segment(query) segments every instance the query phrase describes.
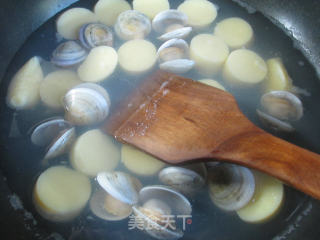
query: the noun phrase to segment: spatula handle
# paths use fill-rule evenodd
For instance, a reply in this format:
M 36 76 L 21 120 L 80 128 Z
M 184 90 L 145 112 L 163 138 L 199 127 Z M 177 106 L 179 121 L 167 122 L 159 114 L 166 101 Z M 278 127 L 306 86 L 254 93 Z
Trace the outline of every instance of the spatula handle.
M 257 128 L 257 131 L 248 132 L 232 138 L 222 144 L 216 149 L 212 153 L 210 157 L 217 158 L 222 160 L 240 164 L 252 168 L 260 170 L 279 179 L 288 184 L 320 200 L 320 155 L 294 145 L 261 130 Z

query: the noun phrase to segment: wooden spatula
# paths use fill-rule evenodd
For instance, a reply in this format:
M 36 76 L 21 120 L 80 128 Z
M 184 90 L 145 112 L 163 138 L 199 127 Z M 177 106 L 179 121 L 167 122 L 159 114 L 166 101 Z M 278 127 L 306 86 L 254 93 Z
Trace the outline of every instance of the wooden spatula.
M 224 161 L 239 164 L 265 172 L 320 200 L 320 155 L 299 147 L 273 136 L 254 125 L 241 113 L 233 96 L 226 92 L 188 79 L 164 72 L 159 71 L 146 78 L 134 92 L 121 102 L 113 112 L 103 128 L 108 133 L 112 135 L 119 141 L 133 145 L 169 163 L 173 164 L 191 161 L 202 161 L 208 159 Z

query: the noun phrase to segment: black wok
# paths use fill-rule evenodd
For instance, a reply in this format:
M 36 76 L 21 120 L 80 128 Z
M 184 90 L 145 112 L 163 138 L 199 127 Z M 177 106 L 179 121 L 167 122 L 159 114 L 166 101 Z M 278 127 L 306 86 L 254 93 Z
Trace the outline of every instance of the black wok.
M 257 22 L 257 26 L 265 26 L 264 30 L 259 31 L 258 38 L 264 41 L 264 34 L 274 34 L 274 43 L 267 37 L 270 41 L 265 44 L 274 45 L 284 49 L 284 61 L 290 72 L 296 74 L 300 82 L 312 80 L 309 89 L 313 89 L 312 94 L 318 96 L 312 100 L 315 107 L 309 110 L 314 113 L 314 119 L 320 119 L 319 113 L 317 111 L 320 86 L 315 81 L 319 80 L 320 66 L 320 2 L 316 0 L 233 0 L 249 8 L 249 12 L 255 9 L 259 10 L 248 17 Z M 34 213 L 31 205 L 19 193 L 31 186 L 17 186 L 14 179 L 27 177 L 22 170 L 27 163 L 15 165 L 17 161 L 12 161 L 18 154 L 13 154 L 10 146 L 11 142 L 8 138 L 9 125 L 8 120 L 13 113 L 6 108 L 5 104 L 1 104 L 0 137 L 0 235 L 2 239 L 60 239 L 60 234 L 51 232 L 55 227 L 61 235 L 69 230 L 70 226 L 58 226 L 52 225 L 48 228 L 46 222 L 42 222 L 40 218 Z M 7 80 L 5 76 L 12 76 L 13 72 L 7 67 L 14 57 L 23 63 L 23 57 L 15 55 L 26 39 L 44 23 L 60 11 L 77 1 L 73 0 L 1 0 L 0 5 L 0 23 L 1 28 L 0 43 L 0 79 Z M 320 229 L 318 225 L 320 221 L 320 202 L 289 188 L 287 197 L 292 197 L 297 199 L 285 199 L 289 202 L 292 201 L 292 205 L 281 225 L 271 222 L 266 225 L 256 225 L 257 230 L 251 233 L 248 229 L 239 229 L 230 227 L 231 235 L 222 239 L 263 239 L 272 239 L 278 235 L 278 239 L 306 239 L 319 239 Z M 100 239 L 101 234 L 85 231 L 79 236 L 74 236 L 74 239 L 89 239 L 93 238 Z M 111 233 L 106 235 L 104 239 L 128 239 L 124 235 L 110 228 Z M 314 142 L 310 143 L 306 141 L 299 144 L 319 153 L 320 147 Z M 216 239 L 204 230 L 197 238 L 188 236 L 184 239 Z M 3 103 L 7 85 L 2 84 L 1 95 L 1 100 Z M 314 138 L 320 137 L 319 128 L 315 128 Z M 299 69 L 296 61 L 304 61 L 304 67 Z M 237 14 L 248 15 L 247 10 L 240 9 Z M 86 6 L 92 6 L 94 0 L 89 0 Z M 232 2 L 229 0 L 217 0 L 213 2 Z M 293 45 L 300 50 L 293 49 Z M 319 121 L 312 123 L 319 125 Z M 31 212 L 34 216 L 30 218 Z

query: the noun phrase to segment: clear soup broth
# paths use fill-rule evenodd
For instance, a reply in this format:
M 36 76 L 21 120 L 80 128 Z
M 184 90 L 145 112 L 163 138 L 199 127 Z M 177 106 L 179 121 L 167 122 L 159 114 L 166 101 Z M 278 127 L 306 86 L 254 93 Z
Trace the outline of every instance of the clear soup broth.
M 40 103 L 31 109 L 18 111 L 8 108 L 3 100 L 3 113 L 1 122 L 5 130 L 1 135 L 7 149 L 7 155 L 3 157 L 1 167 L 7 177 L 10 188 L 22 201 L 25 211 L 33 215 L 26 221 L 31 230 L 43 229 L 57 239 L 59 235 L 64 239 L 154 239 L 138 229 L 129 230 L 129 218 L 119 221 L 105 221 L 95 216 L 90 210 L 88 204 L 74 220 L 62 223 L 56 223 L 45 219 L 40 216 L 34 206 L 32 196 L 35 183 L 40 174 L 51 166 L 59 165 L 70 166 L 68 153 L 64 154 L 49 161 L 49 165 L 43 166 L 41 162 L 45 153 L 45 148 L 37 147 L 31 143 L 29 129 L 37 123 L 47 118 L 55 116 L 64 116 L 63 110 L 55 111 Z M 266 127 L 259 120 L 255 110 L 259 107 L 260 98 L 263 93 L 262 84 L 255 84 L 254 86 L 238 88 L 225 84 L 220 70 L 216 75 L 205 76 L 194 68 L 181 75 L 196 80 L 207 78 L 212 78 L 224 85 L 227 90 L 235 96 L 242 111 L 255 124 L 286 140 L 316 152 L 320 152 L 318 142 L 320 131 L 319 123 L 320 114 L 315 103 L 320 102 L 319 87 L 319 82 L 314 70 L 300 51 L 295 48 L 292 39 L 258 12 L 250 11 L 230 1 L 212 1 L 218 8 L 217 18 L 206 28 L 192 32 L 185 40 L 189 43 L 194 36 L 201 33 L 213 33 L 214 26 L 222 20 L 231 17 L 240 17 L 247 21 L 252 27 L 254 34 L 254 40 L 248 49 L 252 50 L 258 54 L 265 60 L 276 57 L 280 57 L 293 81 L 294 85 L 308 92 L 308 96 L 300 95 L 304 110 L 304 115 L 300 120 L 292 123 L 296 131 L 289 133 L 278 132 Z M 285 196 L 282 207 L 275 217 L 264 223 L 253 224 L 242 221 L 234 211 L 228 212 L 222 210 L 213 204 L 208 193 L 207 185 L 189 199 L 192 206 L 192 215 L 186 223 L 183 239 L 268 239 L 285 236 L 293 229 L 298 218 L 307 216 L 312 207 L 309 197 L 285 185 Z M 5 78 L 2 83 L 2 97 L 5 98 L 10 81 L 19 68 L 33 56 L 39 56 L 43 59 L 42 66 L 45 75 L 56 69 L 49 63 L 53 50 L 64 40 L 57 36 L 56 23 L 59 14 L 48 21 L 32 34 L 16 54 L 9 67 Z M 158 62 L 154 68 L 147 73 L 136 75 L 127 74 L 118 66 L 108 79 L 98 83 L 107 90 L 110 96 L 112 108 L 134 88 L 139 81 L 158 68 Z M 139 179 L 144 186 L 159 184 L 158 174 L 146 177 L 142 177 L 132 173 L 120 162 L 115 170 L 128 172 Z M 87 1 L 81 0 L 69 7 L 84 7 L 91 10 L 97 1 Z M 163 42 L 158 40 L 156 32 L 152 31 L 146 38 L 158 48 Z M 77 137 L 90 129 L 97 128 L 100 124 L 92 126 L 81 126 L 76 128 Z M 125 42 L 114 35 L 113 49 L 117 50 Z M 176 9 L 183 1 L 170 1 L 170 9 Z M 97 187 L 96 179 L 90 178 L 93 193 Z M 35 239 L 46 239 L 41 234 L 36 234 Z M 120 148 L 122 144 L 114 142 Z

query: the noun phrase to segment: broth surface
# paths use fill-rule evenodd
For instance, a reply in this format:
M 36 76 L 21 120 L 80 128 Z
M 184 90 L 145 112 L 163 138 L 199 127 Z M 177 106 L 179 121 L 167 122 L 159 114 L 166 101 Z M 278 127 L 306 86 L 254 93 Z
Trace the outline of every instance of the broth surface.
M 52 116 L 63 115 L 52 111 L 41 105 L 31 110 L 16 112 L 5 107 L 5 113 L 1 116 L 5 131 L 1 136 L 8 149 L 1 166 L 8 179 L 9 186 L 19 197 L 23 203 L 25 209 L 32 213 L 36 221 L 35 226 L 42 228 L 47 228 L 49 232 L 57 232 L 66 239 L 154 239 L 137 230 L 128 230 L 128 219 L 118 222 L 109 222 L 96 218 L 87 207 L 80 217 L 69 223 L 57 224 L 45 220 L 36 212 L 32 202 L 32 190 L 36 179 L 44 169 L 40 164 L 44 151 L 30 143 L 28 132 L 29 128 L 44 119 Z M 212 32 L 216 23 L 228 17 L 242 17 L 250 23 L 254 31 L 255 39 L 253 44 L 250 48 L 265 59 L 277 56 L 281 57 L 295 85 L 307 90 L 312 96 L 301 98 L 304 105 L 304 117 L 298 122 L 294 124 L 297 132 L 290 134 L 273 133 L 291 142 L 319 153 L 320 149 L 317 143 L 320 136 L 320 113 L 315 103 L 320 102 L 319 83 L 313 68 L 298 50 L 294 48 L 293 41 L 279 29 L 260 14 L 255 12 L 248 13 L 248 11 L 229 1 L 217 1 L 213 2 L 219 6 L 218 17 L 208 29 L 200 32 Z M 191 202 L 193 207 L 192 218 L 192 223 L 187 225 L 183 239 L 234 239 L 235 231 L 238 239 L 271 239 L 291 225 L 303 210 L 308 209 L 309 197 L 293 189 L 286 187 L 284 204 L 279 214 L 270 221 L 262 224 L 249 224 L 241 221 L 235 213 L 227 213 L 214 206 L 211 202 L 206 188 L 202 189 Z M 59 14 L 47 22 L 31 35 L 16 55 L 9 67 L 2 85 L 2 99 L 5 97 L 9 82 L 17 70 L 32 56 L 39 56 L 48 61 L 60 40 L 56 35 L 55 21 Z M 113 107 L 129 92 L 133 89 L 138 81 L 146 76 L 131 76 L 124 73 L 118 67 L 108 80 L 101 83 L 109 92 Z M 262 128 L 255 112 L 258 106 L 261 93 L 258 87 L 247 89 L 234 89 L 224 85 L 235 96 L 243 113 L 252 121 Z M 96 1 L 87 1 L 81 0 L 70 7 L 85 7 L 91 9 Z M 197 80 L 204 78 L 196 70 L 192 70 L 183 76 Z M 52 165 L 61 163 L 69 166 L 68 154 L 53 160 Z M 159 183 L 156 176 L 141 178 L 144 185 Z M 159 47 L 162 42 L 155 40 L 154 32 L 146 38 Z M 171 8 L 176 8 L 182 1 L 171 1 Z M 114 48 L 118 49 L 123 42 L 117 39 L 114 43 Z M 78 136 L 89 128 L 82 127 L 77 130 Z M 223 83 L 221 75 L 212 77 Z M 192 33 L 187 39 L 188 43 L 196 33 Z M 52 70 L 44 67 L 45 74 Z M 121 165 L 117 170 L 125 170 Z

